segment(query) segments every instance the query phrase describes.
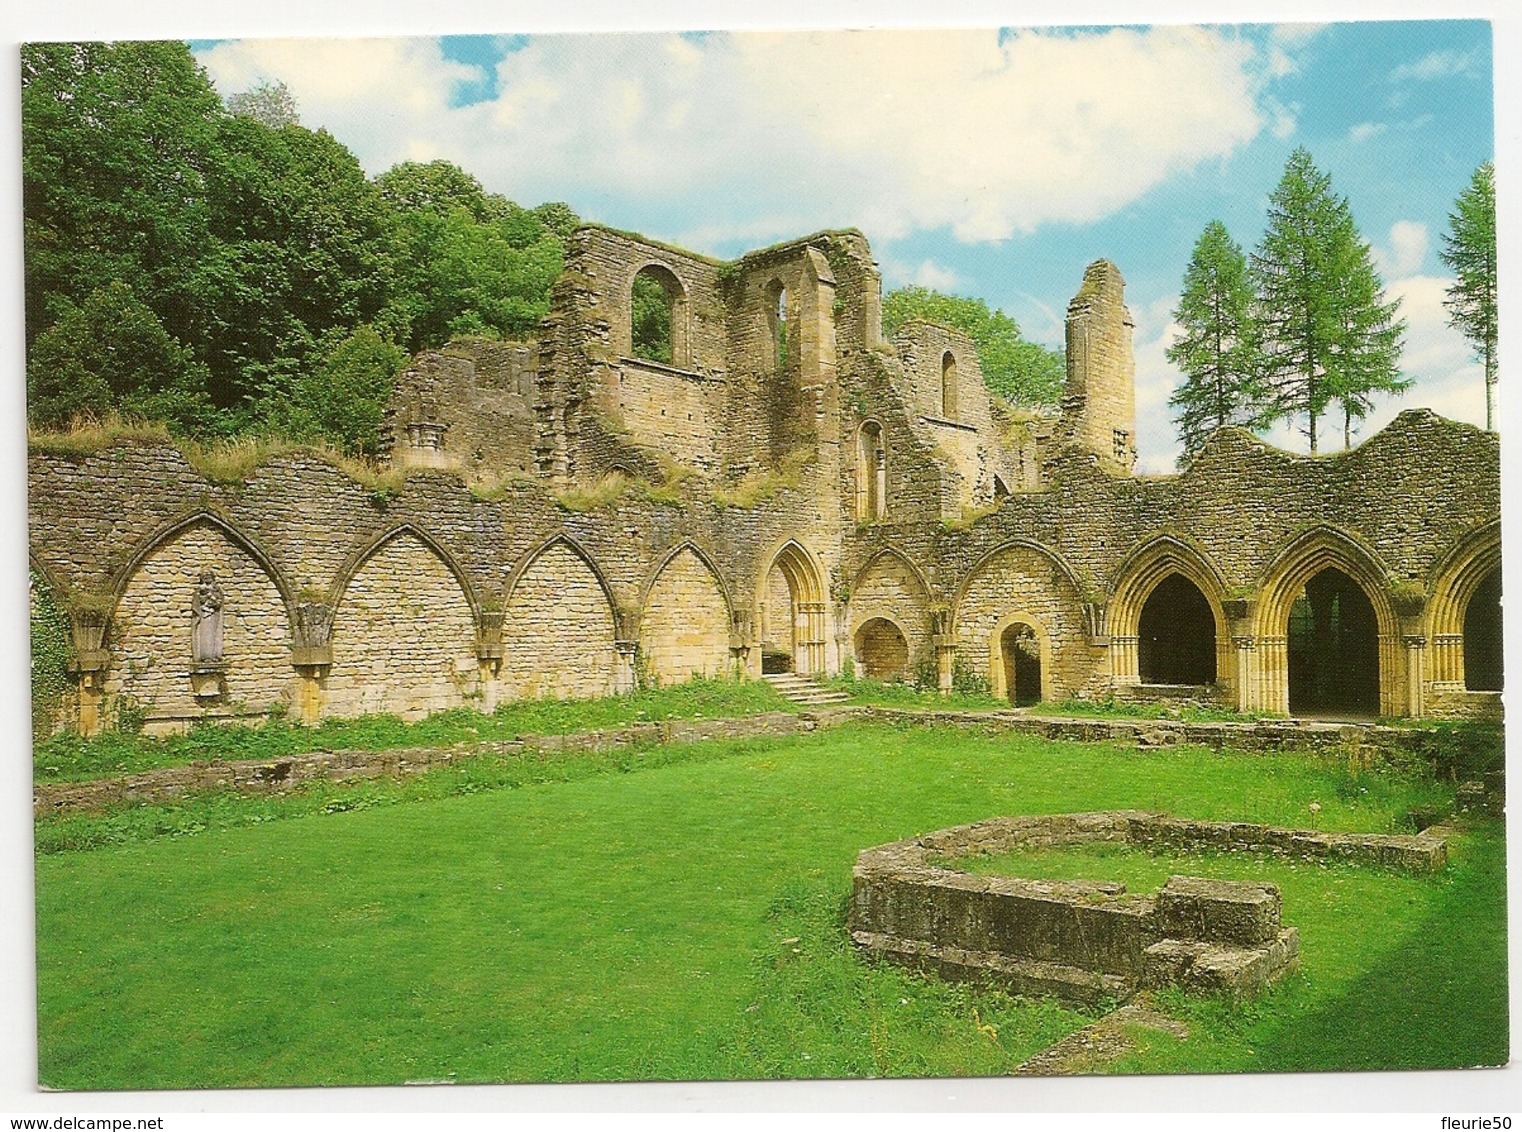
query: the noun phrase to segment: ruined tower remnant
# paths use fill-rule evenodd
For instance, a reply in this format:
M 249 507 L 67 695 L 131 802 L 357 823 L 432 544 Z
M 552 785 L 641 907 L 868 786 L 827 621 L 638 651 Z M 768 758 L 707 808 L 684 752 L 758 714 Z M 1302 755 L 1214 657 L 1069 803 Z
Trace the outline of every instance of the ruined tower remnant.
M 1099 456 L 1102 463 L 1129 475 L 1136 460 L 1133 335 L 1134 322 L 1124 303 L 1124 280 L 1118 268 L 1109 260 L 1097 260 L 1086 269 L 1080 289 L 1068 306 L 1066 325 L 1067 382 L 1062 408 L 1072 443 Z

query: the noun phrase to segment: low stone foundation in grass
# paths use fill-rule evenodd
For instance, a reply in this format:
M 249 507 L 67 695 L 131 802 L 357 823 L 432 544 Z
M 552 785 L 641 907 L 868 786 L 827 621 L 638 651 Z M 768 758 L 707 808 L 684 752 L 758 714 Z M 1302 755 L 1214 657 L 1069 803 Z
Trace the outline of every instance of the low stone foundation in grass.
M 1117 811 L 990 819 L 864 850 L 856 861 L 849 925 L 854 942 L 872 954 L 956 979 L 991 977 L 1017 994 L 1053 996 L 1090 1005 L 1127 999 L 1140 990 L 1172 986 L 1244 997 L 1257 994 L 1294 967 L 1300 947 L 1296 928 L 1282 924 L 1279 890 L 1270 884 L 1174 876 L 1155 893 L 1129 893 L 1123 884 L 1092 881 L 1051 881 L 971 874 L 939 863 L 954 858 L 1107 843 L 1160 851 L 1250 851 L 1302 859 L 1336 859 L 1428 873 L 1446 865 L 1446 842 L 1432 831 L 1415 836 L 1325 833 L 1232 822 L 1194 822 L 1149 812 Z

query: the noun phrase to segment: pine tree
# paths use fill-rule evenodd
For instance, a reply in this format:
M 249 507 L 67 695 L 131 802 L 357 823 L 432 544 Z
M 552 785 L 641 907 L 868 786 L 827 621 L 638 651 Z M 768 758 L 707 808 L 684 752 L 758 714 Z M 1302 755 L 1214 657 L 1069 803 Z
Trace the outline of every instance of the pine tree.
M 1373 393 L 1406 388 L 1397 370 L 1404 323 L 1394 317 L 1399 303 L 1386 303 L 1368 244 L 1360 237 L 1346 200 L 1333 194 L 1329 177 L 1316 169 L 1308 152 L 1301 147 L 1291 155 L 1280 183 L 1271 197 L 1268 228 L 1250 264 L 1256 292 L 1254 314 L 1260 338 L 1260 376 L 1271 395 L 1273 418 L 1303 418 L 1312 454 L 1318 449 L 1318 420 L 1334 402 L 1343 407 L 1345 439 L 1351 440 L 1352 421 L 1365 415 Z
M 1497 285 L 1494 166 L 1488 161 L 1476 170 L 1469 186 L 1458 198 L 1440 256 L 1457 277 L 1448 289 L 1445 303 L 1450 315 L 1450 325 L 1468 337 L 1484 367 L 1486 387 L 1486 428 L 1493 429 L 1494 388 L 1497 380 Z
M 1261 414 L 1261 394 L 1256 379 L 1256 331 L 1250 314 L 1253 295 L 1248 276 L 1246 256 L 1220 221 L 1210 221 L 1198 241 L 1185 274 L 1178 308 L 1172 314 L 1184 331 L 1166 351 L 1166 357 L 1183 371 L 1186 381 L 1169 397 L 1185 458 L 1198 451 L 1213 430 L 1231 425 L 1253 427 Z

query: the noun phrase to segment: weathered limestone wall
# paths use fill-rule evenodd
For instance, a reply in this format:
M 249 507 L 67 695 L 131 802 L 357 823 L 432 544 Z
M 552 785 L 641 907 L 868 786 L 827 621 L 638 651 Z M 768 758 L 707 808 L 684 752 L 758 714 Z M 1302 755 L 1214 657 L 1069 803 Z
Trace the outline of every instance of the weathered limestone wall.
M 288 702 L 292 680 L 289 622 L 282 594 L 262 567 L 217 527 L 200 522 L 189 526 L 156 545 L 130 574 L 113 619 L 108 646 L 116 659 L 105 682 L 105 693 L 123 707 L 132 706 L 146 713 L 146 729 L 152 733 L 199 720 L 264 714 Z M 226 599 L 223 611 L 225 673 L 192 680 L 191 603 L 202 571 L 213 570 Z M 196 686 L 214 694 L 198 699 Z
M 1028 546 L 1013 546 L 997 551 L 978 565 L 966 580 L 954 616 L 959 661 L 975 672 L 987 674 L 996 695 L 1007 694 L 1000 644 L 1003 631 L 1014 623 L 1030 625 L 1039 643 L 1042 666 L 1042 699 L 1063 699 L 1100 690 L 1107 675 L 1105 651 L 1092 647 L 1085 634 L 1081 595 L 1062 567 L 1049 555 Z
M 607 592 L 588 562 L 565 542 L 556 542 L 536 556 L 518 579 L 507 602 L 503 626 L 502 682 L 508 698 L 562 698 L 602 696 L 614 691 L 616 622 Z
M 409 720 L 476 701 L 480 691 L 474 614 L 457 578 L 435 552 L 414 536 L 402 534 L 386 542 L 364 562 L 345 587 L 334 617 L 332 638 L 333 666 L 326 685 L 327 714 L 341 717 L 388 711 Z
M 851 642 L 858 642 L 863 624 L 875 618 L 884 618 L 896 625 L 903 634 L 909 651 L 907 667 L 911 675 L 930 654 L 931 621 L 928 590 L 910 560 L 890 550 L 875 557 L 858 576 L 851 590 L 846 621 Z M 857 651 L 858 672 L 871 667 L 867 658 Z
M 641 620 L 640 649 L 647 674 L 662 684 L 678 683 L 696 675 L 717 676 L 732 671 L 730 646 L 731 614 L 717 576 L 693 549 L 683 547 L 662 568 L 646 597 Z

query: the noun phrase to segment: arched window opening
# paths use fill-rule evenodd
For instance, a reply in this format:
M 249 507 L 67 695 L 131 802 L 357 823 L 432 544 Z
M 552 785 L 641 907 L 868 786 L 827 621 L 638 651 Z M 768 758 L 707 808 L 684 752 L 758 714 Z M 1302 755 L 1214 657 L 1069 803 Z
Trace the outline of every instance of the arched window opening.
M 1215 620 L 1210 604 L 1198 587 L 1182 574 L 1174 573 L 1164 578 L 1152 591 L 1142 608 L 1138 631 L 1138 663 L 1141 681 L 1146 684 L 1179 685 L 1204 685 L 1214 683 L 1217 678 Z
M 1338 569 L 1329 567 L 1312 577 L 1291 608 L 1286 629 L 1288 658 L 1289 708 L 1292 714 L 1338 714 L 1377 715 L 1380 707 L 1378 629 L 1373 605 L 1358 583 Z
M 858 629 L 855 642 L 857 659 L 862 673 L 866 678 L 883 681 L 902 681 L 907 677 L 909 652 L 906 637 L 897 624 L 885 618 L 871 618 Z
M 1463 632 L 1463 648 L 1465 687 L 1471 691 L 1500 692 L 1503 688 L 1503 647 L 1501 595 L 1501 572 L 1498 568 L 1486 576 L 1469 599 L 1465 609 Z
M 631 291 L 631 353 L 633 357 L 668 365 L 675 364 L 674 337 L 675 314 L 680 293 L 680 284 L 670 272 L 653 264 L 641 269 L 635 276 Z
M 865 422 L 858 432 L 857 472 L 858 476 L 858 520 L 867 521 L 883 518 L 886 514 L 886 455 L 881 426 L 875 422 Z
M 1000 639 L 1000 650 L 1004 667 L 1005 689 L 1010 702 L 1017 706 L 1027 706 L 1041 701 L 1041 669 L 1040 642 L 1031 626 L 1024 623 L 1015 623 L 1005 628 Z
M 941 410 L 943 419 L 953 421 L 957 419 L 958 399 L 958 380 L 956 359 L 952 351 L 946 351 L 942 358 L 941 377 Z
M 781 280 L 773 280 L 768 286 L 766 294 L 766 310 L 770 343 L 770 360 L 775 372 L 783 373 L 788 365 L 791 346 L 789 320 L 789 295 Z

